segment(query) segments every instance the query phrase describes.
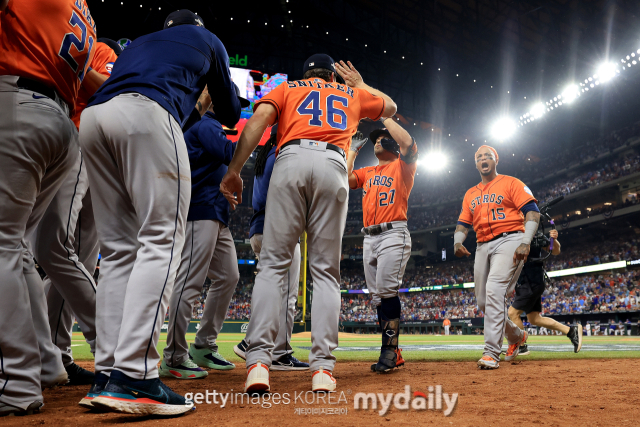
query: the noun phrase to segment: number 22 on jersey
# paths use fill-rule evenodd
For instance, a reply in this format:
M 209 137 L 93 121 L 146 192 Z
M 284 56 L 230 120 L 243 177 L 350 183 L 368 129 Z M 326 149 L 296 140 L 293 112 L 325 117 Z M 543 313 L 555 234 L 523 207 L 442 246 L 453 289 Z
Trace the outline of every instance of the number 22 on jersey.
M 347 126 L 347 116 L 345 110 L 348 106 L 348 98 L 333 94 L 327 96 L 325 105 L 321 106 L 321 100 L 320 91 L 313 90 L 306 97 L 299 105 L 296 110 L 299 115 L 306 116 L 311 116 L 309 120 L 309 126 L 322 127 L 322 117 L 326 116 L 326 122 L 330 127 L 341 130 L 345 130 Z M 339 109 L 340 105 L 344 109 Z

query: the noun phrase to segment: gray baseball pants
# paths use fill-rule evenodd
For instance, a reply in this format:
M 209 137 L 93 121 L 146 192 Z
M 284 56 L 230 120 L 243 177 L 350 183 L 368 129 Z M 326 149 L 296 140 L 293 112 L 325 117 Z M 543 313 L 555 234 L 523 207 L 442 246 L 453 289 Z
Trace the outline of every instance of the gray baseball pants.
M 508 309 L 505 300 L 508 285 L 517 267 L 513 262 L 513 254 L 522 241 L 522 233 L 508 235 L 489 242 L 478 243 L 475 257 L 474 272 L 475 292 L 478 308 L 484 312 L 484 334 L 485 346 L 483 355 L 489 355 L 499 362 L 505 333 L 509 344 L 514 344 L 521 340 L 524 332 L 510 320 L 507 313 Z
M 192 316 L 192 306 L 201 293 L 207 275 L 212 281 L 205 303 L 204 310 L 194 344 L 200 348 L 207 348 L 216 353 L 218 349 L 216 339 L 223 325 L 229 305 L 239 278 L 237 256 L 231 231 L 218 220 L 187 221 L 186 239 L 178 274 L 169 303 L 169 318 L 167 344 L 163 352 L 163 356 L 169 366 L 177 367 L 188 359 L 188 344 L 186 338 L 187 329 Z
M 260 361 L 270 366 L 276 337 L 281 329 L 280 323 L 283 287 L 286 275 L 290 267 L 298 240 L 303 231 L 307 230 L 309 266 L 314 288 L 312 310 L 312 346 L 309 359 L 312 372 L 321 368 L 333 370 L 336 358 L 331 354 L 338 344 L 340 301 L 340 273 L 341 243 L 346 219 L 348 196 L 348 181 L 345 159 L 339 153 L 326 149 L 326 143 L 319 142 L 317 146 L 309 145 L 303 146 L 291 145 L 281 150 L 276 160 L 269 187 L 266 208 L 263 241 L 257 275 L 252 296 L 252 312 L 247 334 L 247 367 Z
M 298 243 L 295 248 L 291 266 L 285 277 L 285 283 L 283 284 L 282 303 L 280 318 L 280 323 L 281 327 L 275 340 L 273 352 L 272 361 L 276 361 L 285 355 L 294 353 L 290 343 L 293 328 L 299 288 L 301 257 L 300 245 Z M 262 246 L 263 234 L 254 234 L 251 238 L 251 245 L 255 255 L 259 258 Z
M 157 345 L 169 298 L 175 282 L 185 238 L 186 219 L 191 192 L 190 169 L 187 151 L 180 125 L 165 109 L 147 97 L 136 93 L 128 93 L 117 96 L 105 103 L 89 107 L 81 114 L 80 139 L 87 166 L 101 253 L 101 278 L 96 297 L 96 371 L 107 374 L 116 369 L 133 378 L 141 380 L 157 378 L 159 357 Z
M 77 132 L 66 111 L 53 100 L 31 91 L 17 88 L 17 76 L 0 76 L 0 104 L 2 108 L 0 121 L 0 331 L 0 401 L 24 409 L 33 402 L 42 399 L 41 384 L 46 385 L 58 375 L 63 367 L 59 352 L 54 347 L 49 336 L 50 348 L 42 348 L 35 330 L 48 330 L 43 284 L 35 268 L 31 254 L 27 249 L 25 237 L 39 222 L 77 156 Z M 41 360 L 41 353 L 54 358 Z
M 67 175 L 63 184 L 46 211 L 39 225 L 29 239 L 38 263 L 46 271 L 45 286 L 48 290 L 47 294 L 48 320 L 50 328 L 50 338 L 62 353 L 62 359 L 65 367 L 73 363 L 71 340 L 74 314 L 78 319 L 85 337 L 93 352 L 96 338 L 95 323 L 95 305 L 96 285 L 93 278 L 99 252 L 97 232 L 95 228 L 92 205 L 88 190 L 88 179 L 85 162 L 81 152 L 72 169 Z
M 372 298 L 372 305 L 378 307 L 381 303 L 381 299 L 391 298 L 397 296 L 411 251 L 411 240 L 406 221 L 393 222 L 393 228 L 375 236 L 365 235 L 363 243 L 363 260 L 367 287 Z

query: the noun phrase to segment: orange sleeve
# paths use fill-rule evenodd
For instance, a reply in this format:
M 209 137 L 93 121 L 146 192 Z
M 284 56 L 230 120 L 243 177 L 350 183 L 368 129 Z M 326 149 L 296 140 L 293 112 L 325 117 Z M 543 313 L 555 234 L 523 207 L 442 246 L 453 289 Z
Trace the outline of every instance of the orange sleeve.
M 461 213 L 460 213 L 458 221 L 469 225 L 473 225 L 473 216 L 469 208 L 468 197 L 468 193 L 466 193 L 462 205 Z
M 113 50 L 107 45 L 103 43 L 97 43 L 96 47 L 96 51 L 90 65 L 92 69 L 101 74 L 107 77 L 111 75 L 111 71 L 114 64 L 117 58 L 117 56 Z
M 288 82 L 283 82 L 275 88 L 265 96 L 255 103 L 254 108 L 254 113 L 261 104 L 266 103 L 273 105 L 277 112 L 277 121 L 279 121 L 282 111 L 282 107 L 284 106 L 285 90 L 285 86 Z
M 374 120 L 379 120 L 385 108 L 385 102 L 383 98 L 373 95 L 366 90 L 360 89 L 353 89 L 358 91 L 358 94 L 360 106 L 360 115 L 359 119 L 366 118 L 364 117 Z
M 532 192 L 523 182 L 516 178 L 513 178 L 511 181 L 509 191 L 511 199 L 515 206 L 518 210 L 528 203 L 532 201 L 537 202 L 536 198 L 534 197 Z
M 362 188 L 364 184 L 365 180 L 365 175 L 366 173 L 365 168 L 360 168 L 362 169 L 354 170 L 353 173 L 357 179 L 356 187 L 352 189 Z

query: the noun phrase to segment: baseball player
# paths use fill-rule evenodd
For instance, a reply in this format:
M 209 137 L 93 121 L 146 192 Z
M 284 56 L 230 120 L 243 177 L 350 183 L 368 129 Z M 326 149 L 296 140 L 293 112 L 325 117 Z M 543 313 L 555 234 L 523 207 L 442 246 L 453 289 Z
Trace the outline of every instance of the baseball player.
M 223 325 L 227 310 L 239 278 L 238 264 L 234 241 L 228 226 L 229 216 L 229 204 L 219 190 L 219 184 L 235 151 L 235 144 L 228 139 L 212 108 L 210 106 L 201 121 L 189 129 L 185 136 L 191 169 L 192 194 L 187 221 L 187 232 L 180 265 L 169 305 L 169 318 L 167 340 L 159 376 L 183 379 L 205 378 L 209 374 L 203 368 L 222 370 L 234 369 L 234 365 L 218 353 L 216 338 Z M 200 294 L 208 271 L 212 282 L 205 303 L 205 308 L 194 345 L 187 346 L 186 333 L 192 314 L 192 305 Z M 251 105 L 248 100 L 239 97 L 241 108 Z
M 283 288 L 280 319 L 280 327 L 274 343 L 272 358 L 271 370 L 292 371 L 309 370 L 309 364 L 300 361 L 293 356 L 293 350 L 290 345 L 299 286 L 300 266 L 301 259 L 300 244 L 298 243 L 295 248 L 290 268 L 285 277 Z M 270 181 L 276 157 L 278 124 L 271 128 L 271 134 L 270 138 L 257 155 L 254 171 L 255 171 L 252 201 L 254 214 L 251 219 L 250 236 L 252 249 L 259 259 L 262 245 L 266 201 Z M 246 361 L 247 341 L 243 339 L 234 349 L 234 353 Z
M 51 202 L 35 232 L 30 236 L 29 241 L 40 266 L 47 274 L 44 281 L 47 292 L 47 306 L 50 331 L 44 330 L 38 332 L 39 341 L 50 340 L 60 349 L 64 366 L 69 378 L 69 385 L 87 385 L 93 383 L 93 374 L 74 363 L 71 348 L 71 341 L 74 313 L 78 318 L 85 337 L 93 353 L 96 339 L 95 324 L 95 284 L 93 277 L 98 258 L 98 241 L 93 215 L 91 199 L 88 195 L 88 181 L 85 163 L 80 152 L 73 167 L 66 177 L 63 184 Z M 121 50 L 117 43 L 109 39 L 99 39 L 95 46 L 95 54 L 89 66 L 107 79 L 110 74 L 112 66 Z M 79 117 L 92 93 L 82 85 L 76 103 L 76 110 L 72 120 L 79 127 Z
M 516 178 L 504 175 L 498 175 L 496 169 L 499 159 L 498 154 L 494 148 L 483 144 L 475 154 L 476 168 L 481 176 L 481 182 L 467 191 L 463 200 L 462 208 L 454 236 L 454 254 L 459 257 L 471 255 L 463 245 L 469 228 L 473 227 L 477 237 L 477 246 L 474 269 L 475 292 L 478 306 L 484 313 L 484 335 L 485 345 L 483 356 L 478 362 L 478 366 L 483 369 L 498 369 L 501 349 L 505 333 L 509 344 L 505 359 L 509 361 L 516 357 L 520 346 L 526 342 L 527 334 L 508 318 L 505 298 L 518 277 L 521 266 L 529 254 L 531 241 L 538 227 L 540 215 L 535 199 L 530 189 Z
M 111 76 L 91 99 L 81 118 L 80 141 L 87 166 L 101 253 L 101 282 L 96 294 L 96 379 L 87 397 L 93 405 L 117 411 L 140 414 L 177 415 L 193 409 L 193 404 L 164 385 L 158 377 L 159 354 L 156 348 L 169 297 L 174 284 L 184 244 L 187 213 L 191 190 L 189 160 L 182 130 L 206 83 L 220 122 L 232 128 L 239 121 L 240 105 L 231 80 L 226 50 L 218 38 L 205 28 L 202 19 L 188 10 L 173 11 L 166 19 L 164 29 L 138 38 L 123 51 L 113 68 Z
M 372 371 L 380 373 L 387 372 L 405 364 L 398 346 L 400 328 L 401 306 L 398 292 L 411 251 L 411 238 L 407 226 L 407 215 L 408 199 L 414 183 L 418 156 L 417 147 L 414 138 L 391 118 L 384 117 L 380 120 L 388 128 L 375 130 L 368 136 L 374 144 L 374 152 L 378 160 L 378 165 L 363 168 L 353 171 L 354 162 L 359 150 L 362 146 L 361 139 L 353 138 L 347 163 L 350 189 L 363 188 L 362 204 L 364 225 L 363 260 L 367 287 L 372 297 L 372 303 L 377 309 L 379 324 L 382 331 L 382 344 L 378 362 L 371 366 Z
M 528 321 L 533 325 L 560 332 L 568 337 L 574 346 L 574 353 L 580 352 L 582 344 L 582 326 L 579 322 L 576 326 L 567 326 L 551 318 L 542 316 L 542 303 L 541 299 L 546 287 L 544 270 L 542 261 L 535 261 L 530 258 L 541 258 L 542 254 L 541 250 L 545 249 L 548 253 L 550 245 L 545 248 L 531 247 L 530 257 L 524 265 L 515 289 L 515 296 L 508 312 L 510 320 L 521 329 L 525 329 L 521 317 L 522 313 L 526 313 Z M 561 243 L 557 240 L 558 236 L 557 230 L 550 230 L 549 237 L 554 239 L 551 255 L 559 255 L 561 251 Z M 517 354 L 522 354 L 529 349 L 521 347 Z
M 361 118 L 368 117 L 375 120 L 396 114 L 396 105 L 389 97 L 365 84 L 357 71 L 350 63 L 336 66 L 328 55 L 316 54 L 305 60 L 302 80 L 283 83 L 255 104 L 255 112 L 245 126 L 232 161 L 220 189 L 234 207 L 242 201 L 242 182 L 240 170 L 257 145 L 266 127 L 278 123 L 278 146 L 267 198 L 260 262 L 252 296 L 252 314 L 246 338 L 248 344 L 246 364 L 248 371 L 244 392 L 270 391 L 269 374 L 275 338 L 280 330 L 281 300 L 285 278 L 291 264 L 299 236 L 306 230 L 309 244 L 309 264 L 314 286 L 314 302 L 312 306 L 312 348 L 309 357 L 313 391 L 333 391 L 337 386 L 332 374 L 336 362 L 332 352 L 337 346 L 340 304 L 339 271 L 341 244 L 346 218 L 348 198 L 348 178 L 345 152 Z M 336 67 L 348 85 L 336 84 Z
M 89 79 L 87 69 L 94 53 L 95 27 L 85 0 L 31 0 L 11 1 L 1 0 L 0 6 L 0 103 L 2 110 L 0 117 L 0 198 L 2 206 L 0 214 L 0 323 L 2 330 L 0 337 L 0 415 L 15 413 L 32 413 L 40 409 L 43 400 L 41 388 L 66 382 L 67 378 L 59 351 L 54 349 L 50 336 L 47 344 L 38 341 L 37 331 L 48 330 L 44 290 L 24 238 L 34 230 L 77 157 L 77 132 L 69 118 L 75 107 L 79 87 Z M 41 354 L 51 354 L 53 359 L 42 360 Z

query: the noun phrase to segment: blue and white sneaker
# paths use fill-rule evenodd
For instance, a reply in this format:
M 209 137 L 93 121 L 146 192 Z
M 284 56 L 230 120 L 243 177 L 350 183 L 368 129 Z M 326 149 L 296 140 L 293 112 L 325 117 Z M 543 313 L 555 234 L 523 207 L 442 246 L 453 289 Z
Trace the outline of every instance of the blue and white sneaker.
M 272 362 L 270 370 L 275 371 L 298 371 L 309 370 L 309 364 L 300 361 L 291 354 L 286 354 L 276 361 Z
M 189 350 L 189 356 L 198 367 L 219 370 L 231 370 L 235 368 L 234 364 L 228 361 L 221 355 L 217 352 L 215 352 L 208 348 L 199 349 L 193 344 L 191 344 Z
M 86 396 L 79 402 L 79 405 L 89 409 L 94 409 L 93 400 L 100 395 L 100 394 L 106 386 L 109 380 L 109 377 L 102 373 L 96 373 L 94 378 L 94 382 Z
M 240 343 L 235 346 L 234 347 L 234 353 L 239 357 L 244 360 L 246 360 L 246 353 L 248 346 L 248 345 L 244 339 L 240 342 Z
M 108 384 L 99 395 L 92 400 L 93 407 L 106 408 L 113 411 L 141 415 L 158 415 L 169 416 L 183 414 L 195 410 L 194 402 L 187 402 L 184 397 L 174 392 L 158 378 L 147 380 L 136 380 L 115 369 L 111 373 Z

